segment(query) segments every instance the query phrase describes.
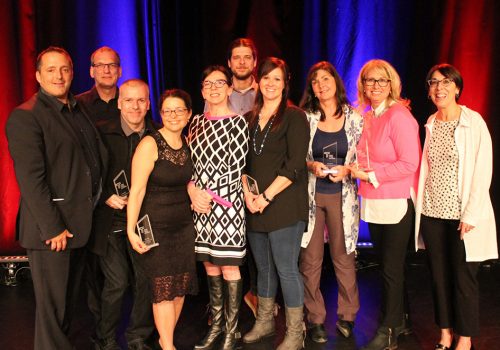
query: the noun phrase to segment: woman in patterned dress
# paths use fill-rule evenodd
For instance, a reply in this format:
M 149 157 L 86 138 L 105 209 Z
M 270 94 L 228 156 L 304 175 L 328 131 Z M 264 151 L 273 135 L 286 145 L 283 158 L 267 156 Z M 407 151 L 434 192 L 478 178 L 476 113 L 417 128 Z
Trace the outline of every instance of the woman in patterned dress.
M 498 258 L 494 215 L 489 190 L 492 174 L 492 142 L 487 126 L 480 114 L 457 103 L 463 90 L 463 80 L 458 69 L 448 64 L 440 64 L 431 68 L 427 76 L 428 95 L 437 108 L 437 112 L 430 116 L 426 125 L 426 136 L 421 164 L 416 209 L 416 242 L 425 244 L 432 274 L 435 309 L 435 320 L 441 331 L 440 339 L 435 349 L 452 349 L 453 337 L 457 336 L 456 350 L 471 349 L 471 338 L 479 334 L 479 287 L 477 277 L 480 261 Z M 423 242 L 418 241 L 420 231 Z
M 208 108 L 206 113 L 195 116 L 190 124 L 188 137 L 194 168 L 193 180 L 188 186 L 194 212 L 194 220 L 196 232 L 195 249 L 197 260 L 203 262 L 207 274 L 212 322 L 210 329 L 202 341 L 195 345 L 195 349 L 210 349 L 224 336 L 222 349 L 235 349 L 239 344 L 240 334 L 238 328 L 239 309 L 242 297 L 242 282 L 239 267 L 243 264 L 246 252 L 245 220 L 244 201 L 241 180 L 248 148 L 248 129 L 246 121 L 243 116 L 235 114 L 228 106 L 228 98 L 231 92 L 231 76 L 227 69 L 221 66 L 210 66 L 202 72 L 201 91 Z
M 191 98 L 186 92 L 176 89 L 165 91 L 160 98 L 160 112 L 164 127 L 149 136 L 145 136 L 138 146 L 133 158 L 132 167 L 132 184 L 128 200 L 127 219 L 127 233 L 133 249 L 139 253 L 138 260 L 144 272 L 150 280 L 152 296 L 154 321 L 160 337 L 160 345 L 162 349 L 175 350 L 173 341 L 174 329 L 183 306 L 185 294 L 195 294 L 197 290 L 196 263 L 194 252 L 194 230 L 186 184 L 192 175 L 192 165 L 187 144 L 181 133 L 191 115 Z M 143 217 L 146 213 L 149 217 L 154 237 L 159 246 L 150 248 L 143 243 L 135 231 L 138 219 Z
M 300 270 L 305 284 L 304 303 L 307 313 L 308 333 L 313 342 L 322 343 L 327 342 L 327 334 L 324 325 L 326 310 L 320 287 L 320 282 L 324 250 L 324 230 L 326 225 L 328 231 L 330 255 L 333 263 L 338 284 L 337 329 L 346 337 L 350 337 L 359 305 L 359 295 L 356 279 L 355 252 L 359 228 L 359 205 L 357 193 L 357 182 L 349 176 L 349 170 L 347 166 L 355 162 L 356 146 L 361 135 L 363 122 L 362 118 L 348 103 L 343 82 L 333 65 L 325 61 L 321 61 L 312 66 L 308 73 L 306 87 L 301 104 L 305 111 L 310 125 L 311 137 L 307 160 L 309 175 L 309 219 L 308 228 L 302 239 L 302 249 L 300 257 Z M 334 144 L 336 169 L 338 174 L 327 173 L 329 167 L 324 162 L 325 147 Z

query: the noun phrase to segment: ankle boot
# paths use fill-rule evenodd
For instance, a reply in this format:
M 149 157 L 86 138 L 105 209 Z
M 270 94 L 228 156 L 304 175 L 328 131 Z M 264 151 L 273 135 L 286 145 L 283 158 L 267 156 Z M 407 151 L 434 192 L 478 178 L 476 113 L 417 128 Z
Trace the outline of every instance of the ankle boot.
M 249 332 L 244 335 L 243 340 L 244 343 L 253 343 L 257 342 L 266 337 L 273 336 L 275 333 L 274 308 L 275 298 L 265 298 L 258 296 L 258 304 L 256 321 L 253 327 Z
M 212 322 L 208 332 L 202 341 L 196 344 L 194 348 L 196 350 L 211 350 L 216 344 L 223 334 L 223 308 L 224 304 L 223 291 L 223 280 L 221 275 L 217 276 L 207 276 L 209 293 L 210 307 Z
M 286 320 L 286 324 L 287 328 L 285 337 L 282 343 L 278 346 L 277 350 L 298 350 L 303 349 L 304 345 L 304 336 L 303 313 L 303 306 L 295 307 L 296 308 L 285 307 Z
M 232 281 L 224 280 L 224 294 L 225 304 L 224 308 L 225 324 L 225 332 L 223 344 L 221 348 L 223 350 L 231 350 L 240 349 L 241 347 L 240 338 L 241 340 L 241 334 L 238 328 L 238 320 L 242 297 L 242 279 Z
M 397 336 L 395 332 L 394 328 L 384 327 L 380 326 L 377 331 L 376 335 L 368 344 L 361 348 L 361 350 L 390 350 L 397 349 L 398 345 L 397 340 Z

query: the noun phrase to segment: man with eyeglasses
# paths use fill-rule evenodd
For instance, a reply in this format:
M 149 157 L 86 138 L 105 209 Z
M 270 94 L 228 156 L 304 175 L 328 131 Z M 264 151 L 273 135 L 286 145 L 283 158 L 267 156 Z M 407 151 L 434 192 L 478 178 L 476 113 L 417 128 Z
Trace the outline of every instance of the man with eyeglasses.
M 110 47 L 104 46 L 97 49 L 91 56 L 90 76 L 94 79 L 95 85 L 89 90 L 77 96 L 77 99 L 86 105 L 86 107 L 90 110 L 93 121 L 98 124 L 101 120 L 119 119 L 120 113 L 117 107 L 118 93 L 117 83 L 122 74 L 120 59 L 119 54 Z
M 146 343 L 154 329 L 148 281 L 143 271 L 141 271 L 136 260 L 136 255 L 129 243 L 126 232 L 126 219 L 128 188 L 131 178 L 131 161 L 136 148 L 141 139 L 155 130 L 155 126 L 146 115 L 150 107 L 149 88 L 144 81 L 137 79 L 126 80 L 120 87 L 117 107 L 120 112 L 119 118 L 101 122 L 98 127 L 109 152 L 109 159 L 107 177 L 103 186 L 103 194 L 94 214 L 93 239 L 89 244 L 90 250 L 98 256 L 99 264 L 104 276 L 104 280 L 100 299 L 101 305 L 96 330 L 96 349 L 109 350 L 121 349 L 116 340 L 116 331 L 120 321 L 122 304 L 128 285 L 132 287 L 134 301 L 125 335 L 129 349 L 151 349 Z
M 78 101 L 86 106 L 90 113 L 90 117 L 95 124 L 108 120 L 120 120 L 120 112 L 117 106 L 118 96 L 118 90 L 117 83 L 122 73 L 119 54 L 110 47 L 104 46 L 94 51 L 90 58 L 90 76 L 94 79 L 95 83 L 91 89 L 75 97 Z M 87 304 L 93 316 L 95 324 L 98 324 L 101 312 L 100 307 L 100 296 L 102 289 L 103 279 L 103 275 L 99 266 L 98 257 L 91 252 L 88 252 L 86 263 L 85 281 L 87 292 Z M 95 341 L 96 335 L 92 334 L 92 340 Z

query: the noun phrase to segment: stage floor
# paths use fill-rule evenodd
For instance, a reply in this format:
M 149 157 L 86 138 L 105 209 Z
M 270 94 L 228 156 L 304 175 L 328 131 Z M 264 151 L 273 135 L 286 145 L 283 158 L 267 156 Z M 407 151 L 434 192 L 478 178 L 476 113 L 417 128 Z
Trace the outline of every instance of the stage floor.
M 353 338 L 344 339 L 335 329 L 336 313 L 337 288 L 331 264 L 323 264 L 322 288 L 327 306 L 328 313 L 325 326 L 329 336 L 329 342 L 321 346 L 306 339 L 306 349 L 328 349 L 348 350 L 355 349 L 367 343 L 372 337 L 377 326 L 381 288 L 378 268 L 375 266 L 359 269 L 358 276 L 361 304 L 361 308 L 356 321 Z M 439 331 L 434 323 L 433 308 L 429 276 L 423 253 L 409 255 L 408 262 L 407 279 L 411 308 L 411 317 L 413 324 L 413 334 L 399 337 L 399 350 L 433 349 L 439 337 Z M 35 305 L 31 280 L 25 276 L 16 287 L 0 286 L 0 349 L 24 350 L 33 348 Z M 482 267 L 480 273 L 481 336 L 473 340 L 476 349 L 500 349 L 500 264 L 496 262 Z M 203 338 L 207 328 L 205 311 L 208 300 L 205 280 L 200 265 L 200 295 L 193 297 L 187 297 L 183 311 L 176 330 L 175 343 L 178 350 L 190 350 L 199 339 Z M 78 308 L 77 317 L 72 328 L 72 333 L 77 349 L 93 349 L 90 339 L 92 331 L 92 319 L 85 306 L 83 293 Z M 284 311 L 281 307 L 277 320 L 278 332 L 274 339 L 249 346 L 245 345 L 243 349 L 266 350 L 275 348 L 284 335 Z M 247 306 L 243 304 L 240 320 L 241 329 L 244 333 L 253 326 L 253 316 Z M 375 261 L 367 249 L 361 252 L 362 261 L 370 263 Z M 125 315 L 119 330 L 119 340 L 123 343 L 123 330 L 128 319 Z M 124 313 L 130 309 L 130 296 L 124 306 Z

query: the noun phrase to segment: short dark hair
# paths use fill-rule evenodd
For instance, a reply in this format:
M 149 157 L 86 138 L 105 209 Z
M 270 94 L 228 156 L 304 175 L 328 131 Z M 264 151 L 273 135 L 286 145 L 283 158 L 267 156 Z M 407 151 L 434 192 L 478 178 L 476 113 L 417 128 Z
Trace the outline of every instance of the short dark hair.
M 335 68 L 330 62 L 324 61 L 320 61 L 312 66 L 309 71 L 307 76 L 305 89 L 299 106 L 307 111 L 315 113 L 319 111 L 321 115 L 320 120 L 324 121 L 326 117 L 318 99 L 314 94 L 312 86 L 312 82 L 316 77 L 319 70 L 327 71 L 334 79 L 336 87 L 335 99 L 337 103 L 337 107 L 335 112 L 335 116 L 342 117 L 343 106 L 349 104 L 349 103 L 343 81 Z
M 56 52 L 60 54 L 65 55 L 68 59 L 72 69 L 73 67 L 73 63 L 71 57 L 67 51 L 63 48 L 55 46 L 50 46 L 38 54 L 36 61 L 36 70 L 40 72 L 41 67 L 42 59 L 45 54 L 52 52 Z
M 186 107 L 190 112 L 192 109 L 192 101 L 190 95 L 185 91 L 181 89 L 173 88 L 175 89 L 169 89 L 164 91 L 161 95 L 158 102 L 158 106 L 161 113 L 162 106 L 164 101 L 168 98 L 178 98 L 184 101 Z
M 258 60 L 257 59 L 258 54 L 257 49 L 252 39 L 248 38 L 237 38 L 231 42 L 228 48 L 227 55 L 227 59 L 230 60 L 232 56 L 232 52 L 234 48 L 241 47 L 247 47 L 251 49 L 254 60 Z
M 201 82 L 203 83 L 207 76 L 216 71 L 219 71 L 225 75 L 227 84 L 229 86 L 233 85 L 232 84 L 232 76 L 229 70 L 225 67 L 221 65 L 211 65 L 204 69 L 201 75 Z
M 447 78 L 453 80 L 453 81 L 459 89 L 458 94 L 454 97 L 457 102 L 463 91 L 463 79 L 458 69 L 450 64 L 446 63 L 442 63 L 436 65 L 431 68 L 427 74 L 426 78 L 426 87 L 429 92 L 429 86 L 427 83 L 428 80 L 432 79 L 433 73 L 437 71 Z

